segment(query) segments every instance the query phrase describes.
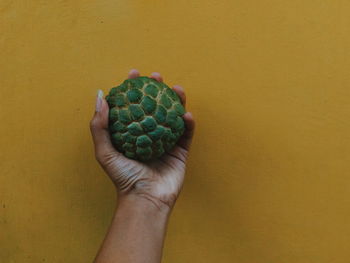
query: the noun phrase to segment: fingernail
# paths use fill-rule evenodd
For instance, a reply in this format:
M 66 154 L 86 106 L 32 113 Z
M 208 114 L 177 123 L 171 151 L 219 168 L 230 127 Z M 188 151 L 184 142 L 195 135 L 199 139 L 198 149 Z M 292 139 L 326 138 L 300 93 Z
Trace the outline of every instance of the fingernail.
M 103 91 L 99 89 L 97 92 L 96 105 L 96 112 L 100 112 L 101 111 L 102 103 L 103 95 Z
M 152 71 L 151 76 L 156 77 L 160 77 L 160 73 L 158 72 L 153 72 Z
M 151 74 L 151 78 L 153 78 L 160 82 L 164 81 L 163 80 L 163 79 L 160 73 L 158 72 L 152 72 Z
M 178 85 L 174 85 L 173 88 L 180 89 L 178 90 L 184 91 L 184 88 L 182 86 Z
M 140 72 L 136 69 L 131 69 L 129 72 L 128 76 L 130 77 L 128 78 L 134 78 L 138 77 L 139 73 Z
M 138 73 L 138 70 L 136 69 L 131 69 L 129 72 L 129 74 L 134 74 Z
M 193 114 L 190 112 L 186 112 L 185 114 L 189 117 L 193 117 Z

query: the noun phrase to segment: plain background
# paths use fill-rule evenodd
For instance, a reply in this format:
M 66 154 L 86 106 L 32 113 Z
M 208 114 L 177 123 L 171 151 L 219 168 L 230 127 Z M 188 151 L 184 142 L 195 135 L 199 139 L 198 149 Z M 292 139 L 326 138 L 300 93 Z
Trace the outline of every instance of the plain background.
M 24 1 L 0 0 L 0 169 L 0 261 L 5 263 L 72 262 L 91 262 L 104 236 L 112 215 L 116 201 L 113 186 L 95 161 L 88 125 L 94 110 L 95 96 L 98 87 L 106 92 L 123 81 L 131 68 L 138 68 L 144 76 L 159 70 L 168 85 L 182 84 L 187 91 L 188 109 L 193 112 L 198 124 L 184 188 L 170 221 L 164 253 L 164 262 L 281 263 L 349 263 L 350 225 L 350 123 L 350 2 L 346 0 L 219 0 L 176 0 L 131 1 L 127 0 L 49 0 Z

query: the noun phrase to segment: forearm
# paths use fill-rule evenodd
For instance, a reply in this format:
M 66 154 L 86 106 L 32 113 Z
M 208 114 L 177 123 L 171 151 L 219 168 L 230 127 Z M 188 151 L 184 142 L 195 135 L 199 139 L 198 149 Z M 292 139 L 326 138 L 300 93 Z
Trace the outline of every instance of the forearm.
M 167 207 L 159 207 L 155 205 L 150 201 L 142 197 L 136 196 L 128 196 L 130 197 L 120 198 L 118 204 L 117 208 L 110 227 L 100 250 L 95 260 L 95 263 L 157 263 L 161 262 L 162 251 L 168 217 L 171 210 Z

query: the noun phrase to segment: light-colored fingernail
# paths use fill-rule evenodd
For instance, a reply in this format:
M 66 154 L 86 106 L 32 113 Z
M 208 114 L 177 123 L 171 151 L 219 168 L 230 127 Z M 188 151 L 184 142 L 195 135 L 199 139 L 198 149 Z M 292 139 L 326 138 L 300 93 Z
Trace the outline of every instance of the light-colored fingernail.
M 139 71 L 136 69 L 132 69 L 129 71 L 129 75 L 128 73 L 129 78 L 135 78 L 139 75 Z
M 160 82 L 164 81 L 163 80 L 163 79 L 160 73 L 156 72 L 152 72 L 151 74 L 151 78 L 153 78 Z
M 184 88 L 182 86 L 178 85 L 175 85 L 172 87 L 181 91 L 184 91 Z
M 102 103 L 103 95 L 104 95 L 102 90 L 99 89 L 97 92 L 96 105 L 95 110 L 97 111 L 95 112 L 100 112 L 102 107 Z
M 136 69 L 132 69 L 129 71 L 129 75 L 130 74 L 138 73 L 138 70 Z
M 158 72 L 152 72 L 151 75 L 153 77 L 161 77 L 160 73 Z
M 193 114 L 190 112 L 188 112 L 184 113 L 188 115 L 186 116 L 193 118 Z

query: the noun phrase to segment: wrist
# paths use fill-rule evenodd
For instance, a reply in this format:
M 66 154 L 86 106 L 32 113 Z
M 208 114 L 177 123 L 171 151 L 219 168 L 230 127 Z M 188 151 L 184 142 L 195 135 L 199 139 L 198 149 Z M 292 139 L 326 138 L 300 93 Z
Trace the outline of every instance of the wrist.
M 141 194 L 129 193 L 127 194 L 118 194 L 118 208 L 126 208 L 146 214 L 158 215 L 167 217 L 171 212 L 171 207 L 165 203 L 151 196 L 146 194 Z

